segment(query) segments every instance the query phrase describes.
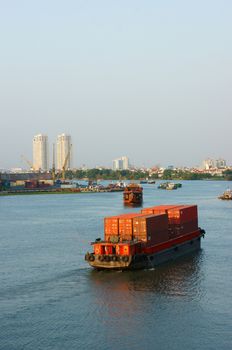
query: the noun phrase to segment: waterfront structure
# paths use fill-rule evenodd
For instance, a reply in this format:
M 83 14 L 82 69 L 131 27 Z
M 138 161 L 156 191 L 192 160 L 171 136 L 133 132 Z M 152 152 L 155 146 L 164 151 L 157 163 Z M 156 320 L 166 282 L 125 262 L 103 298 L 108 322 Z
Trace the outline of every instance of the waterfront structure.
M 63 133 L 63 134 L 58 135 L 57 138 L 56 151 L 57 149 L 56 166 L 57 170 L 62 170 L 66 160 L 67 163 L 66 166 L 66 169 L 71 169 L 72 167 L 72 157 L 71 140 L 71 136 Z
M 115 159 L 114 161 L 113 159 L 113 170 L 128 170 L 130 166 L 129 165 L 129 158 L 125 156 L 123 156 L 123 157 Z
M 47 135 L 39 134 L 34 136 L 33 141 L 33 170 L 38 171 L 47 171 L 49 170 L 49 166 L 48 147 L 48 139 Z

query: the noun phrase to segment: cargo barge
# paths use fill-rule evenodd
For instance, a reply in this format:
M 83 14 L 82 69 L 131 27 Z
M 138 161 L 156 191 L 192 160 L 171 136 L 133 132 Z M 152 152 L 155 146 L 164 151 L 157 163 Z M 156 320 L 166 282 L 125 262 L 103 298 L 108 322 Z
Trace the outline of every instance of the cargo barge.
M 201 238 L 204 237 L 205 231 L 198 226 L 198 214 L 196 205 L 163 205 L 142 209 L 140 213 L 133 213 L 104 218 L 104 241 L 99 238 L 92 242 L 93 252 L 85 254 L 85 259 L 94 269 L 123 270 L 127 270 L 152 268 L 158 265 L 177 258 L 189 253 L 199 250 L 201 246 Z
M 140 185 L 131 183 L 126 186 L 124 190 L 123 195 L 124 204 L 127 205 L 141 205 L 143 201 L 143 189 Z

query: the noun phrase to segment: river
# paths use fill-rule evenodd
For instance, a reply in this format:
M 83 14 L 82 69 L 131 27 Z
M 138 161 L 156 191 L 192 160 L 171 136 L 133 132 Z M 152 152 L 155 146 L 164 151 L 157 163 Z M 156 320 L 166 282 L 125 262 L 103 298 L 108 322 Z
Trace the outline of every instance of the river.
M 102 193 L 16 196 L 0 197 L 0 350 L 54 349 L 58 350 L 83 349 L 117 350 L 124 349 L 151 349 L 226 350 L 232 348 L 232 277 L 232 201 L 222 201 L 216 198 L 228 187 L 229 182 L 219 181 L 182 181 L 183 187 L 173 191 L 158 190 L 156 185 L 144 185 L 144 200 L 143 207 L 162 204 L 198 204 L 199 224 L 207 233 L 202 242 L 202 249 L 198 253 L 158 267 L 156 269 L 128 272 L 94 272 L 84 260 L 85 251 L 90 250 L 90 242 L 103 234 L 103 217 L 140 209 L 123 208 L 122 193 Z

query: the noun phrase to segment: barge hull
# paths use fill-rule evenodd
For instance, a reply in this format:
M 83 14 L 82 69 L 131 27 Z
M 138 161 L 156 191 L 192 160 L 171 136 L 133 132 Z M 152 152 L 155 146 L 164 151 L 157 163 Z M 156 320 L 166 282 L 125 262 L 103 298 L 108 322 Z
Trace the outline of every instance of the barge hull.
M 185 255 L 196 252 L 196 251 L 200 250 L 201 246 L 201 237 L 203 236 L 199 236 L 180 244 L 175 245 L 165 250 L 149 254 L 138 254 L 133 256 L 129 256 L 127 262 L 123 261 L 111 261 L 107 262 L 103 261 L 99 261 L 98 256 L 96 256 L 94 261 L 89 261 L 89 264 L 94 268 L 100 270 L 104 269 L 111 270 L 123 270 L 146 269 L 153 268 L 159 265 L 179 258 Z

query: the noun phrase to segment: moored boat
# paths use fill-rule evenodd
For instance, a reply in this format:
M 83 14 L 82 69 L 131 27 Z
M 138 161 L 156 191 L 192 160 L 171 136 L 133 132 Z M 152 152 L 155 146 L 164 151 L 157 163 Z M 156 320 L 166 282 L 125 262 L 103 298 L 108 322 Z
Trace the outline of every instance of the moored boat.
M 119 270 L 132 269 L 150 268 L 165 262 L 200 249 L 201 237 L 203 237 L 205 232 L 198 225 L 197 205 L 162 205 L 149 208 L 142 209 L 141 213 L 131 213 L 110 217 L 106 217 L 104 221 L 104 240 L 98 239 L 92 243 L 93 252 L 85 254 L 85 258 L 91 266 L 97 269 L 121 269 Z

